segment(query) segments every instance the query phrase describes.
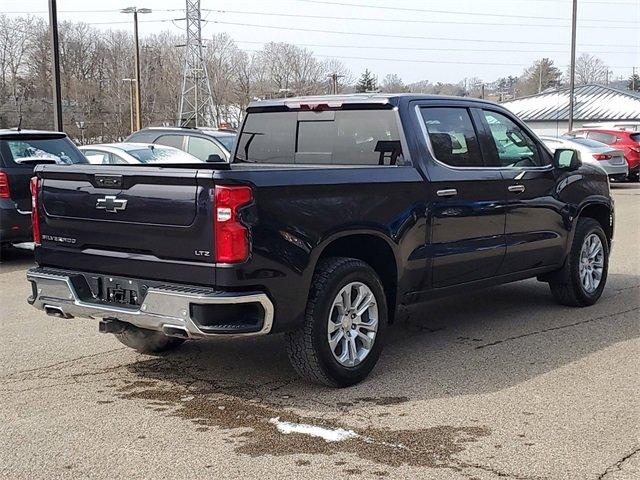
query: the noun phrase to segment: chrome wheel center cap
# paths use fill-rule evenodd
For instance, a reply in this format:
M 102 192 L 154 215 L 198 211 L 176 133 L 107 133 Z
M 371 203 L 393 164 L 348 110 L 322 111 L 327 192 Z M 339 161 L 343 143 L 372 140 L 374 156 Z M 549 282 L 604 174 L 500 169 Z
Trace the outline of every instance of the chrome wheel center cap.
M 345 332 L 346 332 L 350 331 L 353 322 L 350 316 L 345 316 L 342 321 L 342 327 Z

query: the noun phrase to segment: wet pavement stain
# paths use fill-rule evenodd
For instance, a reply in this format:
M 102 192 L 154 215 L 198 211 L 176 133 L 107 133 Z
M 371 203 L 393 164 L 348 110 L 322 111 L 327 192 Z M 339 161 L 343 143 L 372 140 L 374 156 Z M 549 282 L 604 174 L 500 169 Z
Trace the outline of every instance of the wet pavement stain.
M 483 426 L 468 426 L 464 427 L 444 426 L 407 430 L 394 430 L 370 427 L 356 430 L 359 437 L 339 442 L 327 442 L 320 438 L 297 433 L 282 434 L 268 421 L 276 416 L 285 422 L 303 423 L 322 427 L 351 429 L 352 427 L 325 419 L 303 416 L 272 405 L 261 403 L 241 395 L 237 396 L 222 392 L 213 385 L 197 391 L 192 388 L 170 386 L 158 381 L 153 388 L 138 388 L 127 385 L 119 390 L 117 397 L 128 400 L 143 400 L 149 404 L 168 404 L 172 406 L 164 413 L 191 421 L 198 426 L 198 430 L 217 428 L 234 432 L 230 436 L 236 452 L 252 456 L 308 454 L 352 454 L 363 460 L 396 467 L 402 465 L 452 469 L 460 471 L 471 466 L 455 457 L 465 450 L 467 445 L 490 434 L 490 430 Z M 365 398 L 358 401 L 387 405 L 394 405 L 406 401 L 405 397 L 388 397 L 380 399 Z

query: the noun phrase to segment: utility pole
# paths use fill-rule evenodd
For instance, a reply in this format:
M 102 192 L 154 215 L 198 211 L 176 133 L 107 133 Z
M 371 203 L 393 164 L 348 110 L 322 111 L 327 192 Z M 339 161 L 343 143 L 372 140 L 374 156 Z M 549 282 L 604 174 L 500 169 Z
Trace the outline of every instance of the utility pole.
M 133 13 L 134 27 L 134 52 L 135 74 L 135 87 L 136 121 L 135 123 L 136 131 L 142 129 L 141 118 L 141 89 L 140 72 L 139 49 L 138 18 L 138 12 L 143 14 L 152 12 L 152 10 L 148 8 L 138 8 L 134 6 L 123 9 L 120 13 Z
M 340 75 L 336 72 L 335 72 L 327 76 L 330 78 L 330 88 L 331 92 L 330 93 L 335 95 L 338 94 L 338 79 L 344 77 L 344 75 Z
M 57 4 L 56 0 L 49 0 L 49 19 L 50 39 L 52 54 L 52 86 L 53 94 L 52 98 L 53 102 L 54 126 L 54 130 L 63 132 L 63 124 L 61 94 L 60 64 L 59 43 L 57 15 Z
M 130 97 L 130 125 L 131 133 L 135 132 L 136 124 L 136 119 L 134 107 L 134 84 L 137 81 L 133 78 L 124 78 L 123 81 L 129 83 Z
M 541 93 L 542 91 L 542 61 L 540 61 L 539 66 L 539 84 L 538 93 Z
M 179 115 L 178 122 L 180 126 L 205 126 L 211 124 L 214 105 L 205 58 L 204 59 L 201 31 L 201 19 L 200 0 L 186 0 L 186 36 L 185 51 L 185 57 Z
M 574 101 L 575 79 L 576 46 L 577 9 L 577 0 L 573 0 L 572 17 L 572 27 L 571 50 L 570 82 L 569 93 L 569 111 L 568 130 L 573 131 L 574 115 Z

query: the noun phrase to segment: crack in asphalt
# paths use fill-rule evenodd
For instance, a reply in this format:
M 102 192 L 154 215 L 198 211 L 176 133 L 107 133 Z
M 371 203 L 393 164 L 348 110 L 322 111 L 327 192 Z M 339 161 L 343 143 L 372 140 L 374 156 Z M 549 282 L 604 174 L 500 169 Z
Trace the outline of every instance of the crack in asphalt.
M 601 474 L 597 478 L 597 480 L 605 480 L 608 475 L 613 472 L 622 470 L 622 467 L 625 462 L 639 452 L 640 452 L 640 447 L 627 454 L 621 459 L 612 465 L 611 465 Z
M 27 373 L 31 373 L 50 369 L 56 367 L 60 367 L 67 364 L 76 362 L 80 360 L 83 360 L 100 356 L 123 350 L 129 350 L 129 347 L 121 347 L 97 353 L 84 355 L 70 359 L 39 367 L 28 369 L 20 370 L 13 372 L 8 375 L 0 377 L 0 380 L 12 379 L 20 375 Z
M 501 344 L 510 341 L 545 333 L 564 329 L 586 324 L 616 316 L 621 315 L 635 311 L 640 310 L 640 307 L 635 307 L 630 309 L 609 314 L 564 325 L 552 327 L 540 330 L 506 338 L 474 347 L 476 349 L 480 349 Z

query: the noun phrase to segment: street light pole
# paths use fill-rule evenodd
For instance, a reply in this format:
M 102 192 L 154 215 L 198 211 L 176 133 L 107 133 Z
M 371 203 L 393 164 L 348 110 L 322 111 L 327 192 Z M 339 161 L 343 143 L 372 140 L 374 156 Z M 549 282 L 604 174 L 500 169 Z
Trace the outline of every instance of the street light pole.
M 57 4 L 56 0 L 49 0 L 49 5 L 50 39 L 52 54 L 52 62 L 51 67 L 52 71 L 53 109 L 54 130 L 59 131 L 63 131 L 63 119 L 62 114 L 61 91 L 60 66 L 59 41 L 57 18 Z
M 570 82 L 569 93 L 569 111 L 568 130 L 573 131 L 574 115 L 574 101 L 575 79 L 576 44 L 577 9 L 577 0 L 573 0 L 572 17 L 572 27 L 571 50 Z
M 135 102 L 136 108 L 135 127 L 136 131 L 142 129 L 141 118 L 141 89 L 140 72 L 139 49 L 138 18 L 138 13 L 151 13 L 152 9 L 145 8 L 129 7 L 121 10 L 121 13 L 133 13 L 134 27 L 134 52 L 135 74 Z

